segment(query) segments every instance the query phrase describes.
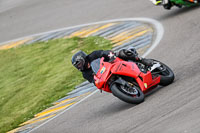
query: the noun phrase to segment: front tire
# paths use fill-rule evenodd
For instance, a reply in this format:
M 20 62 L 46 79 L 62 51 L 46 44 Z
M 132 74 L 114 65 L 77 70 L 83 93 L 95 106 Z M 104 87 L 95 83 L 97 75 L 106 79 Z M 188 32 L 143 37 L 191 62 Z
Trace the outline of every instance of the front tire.
M 121 89 L 121 85 L 115 83 L 110 87 L 112 88 L 110 88 L 114 96 L 118 97 L 119 99 L 125 102 L 133 104 L 138 104 L 144 101 L 144 95 L 142 91 L 141 91 L 139 87 L 138 86 L 137 92 L 138 90 L 138 95 L 136 96 L 131 95 L 126 92 L 125 92 Z

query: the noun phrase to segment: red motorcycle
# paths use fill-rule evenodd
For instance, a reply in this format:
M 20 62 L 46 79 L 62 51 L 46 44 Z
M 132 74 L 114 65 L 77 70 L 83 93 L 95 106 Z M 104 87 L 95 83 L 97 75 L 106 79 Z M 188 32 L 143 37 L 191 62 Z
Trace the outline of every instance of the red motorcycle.
M 138 104 L 144 101 L 144 94 L 150 90 L 158 86 L 159 85 L 164 86 L 168 85 L 172 83 L 174 79 L 174 74 L 172 70 L 166 65 L 158 61 L 152 59 L 153 61 L 153 66 L 149 67 L 146 66 L 138 62 L 129 61 L 125 61 L 117 57 L 113 60 L 108 62 L 105 62 L 103 57 L 100 59 L 98 59 L 92 62 L 91 66 L 95 74 L 94 76 L 95 82 L 96 87 L 101 90 L 112 93 L 115 96 L 124 101 L 128 103 Z

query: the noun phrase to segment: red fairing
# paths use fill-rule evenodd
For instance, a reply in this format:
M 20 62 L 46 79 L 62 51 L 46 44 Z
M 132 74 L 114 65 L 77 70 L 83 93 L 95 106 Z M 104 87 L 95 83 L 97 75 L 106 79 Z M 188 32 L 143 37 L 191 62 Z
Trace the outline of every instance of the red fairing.
M 141 72 L 135 63 L 131 62 L 121 61 L 119 61 L 115 63 L 111 71 L 113 74 L 120 75 L 128 76 L 130 77 L 137 78 Z
M 150 88 L 160 83 L 160 76 L 153 79 L 152 76 L 151 72 L 149 70 L 146 74 L 144 73 L 140 73 L 139 77 L 136 79 L 136 80 L 140 86 L 141 90 L 144 92 L 145 92 Z M 145 85 L 146 83 L 146 87 Z
M 100 68 L 98 72 L 94 77 L 95 81 L 95 84 L 98 89 L 101 89 L 105 91 L 110 92 L 110 90 L 108 89 L 104 90 L 104 84 L 106 84 L 108 77 L 112 76 L 110 75 L 111 67 L 114 66 L 110 63 L 102 61 L 105 59 L 103 58 L 101 58 Z
M 157 77 L 153 79 L 150 71 L 149 71 L 146 73 L 141 72 L 137 65 L 133 62 L 122 61 L 124 60 L 117 58 L 111 63 L 109 62 L 104 62 L 104 58 L 101 58 L 100 67 L 99 71 L 98 72 L 94 77 L 95 81 L 95 84 L 97 88 L 103 90 L 107 92 L 111 92 L 109 88 L 108 82 L 110 77 L 114 74 L 115 75 L 121 75 L 130 77 L 134 78 L 140 87 L 143 92 L 145 92 L 150 88 L 160 83 L 160 77 Z

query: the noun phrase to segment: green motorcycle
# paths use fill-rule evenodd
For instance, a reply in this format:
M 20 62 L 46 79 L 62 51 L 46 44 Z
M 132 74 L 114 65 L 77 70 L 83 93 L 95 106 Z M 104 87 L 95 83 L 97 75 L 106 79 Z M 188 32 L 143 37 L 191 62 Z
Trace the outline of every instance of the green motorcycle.
M 159 5 L 163 6 L 164 8 L 169 10 L 170 9 L 172 8 L 170 7 L 176 6 L 180 8 L 183 7 L 190 7 L 200 5 L 200 0 L 150 0 L 153 4 L 158 6 Z

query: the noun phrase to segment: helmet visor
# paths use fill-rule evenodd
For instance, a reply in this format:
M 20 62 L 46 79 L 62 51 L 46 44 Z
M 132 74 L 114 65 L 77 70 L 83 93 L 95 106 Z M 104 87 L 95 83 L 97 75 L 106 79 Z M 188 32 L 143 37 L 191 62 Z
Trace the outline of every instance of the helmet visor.
M 84 70 L 84 60 L 78 60 L 74 66 L 79 70 L 81 71 Z

